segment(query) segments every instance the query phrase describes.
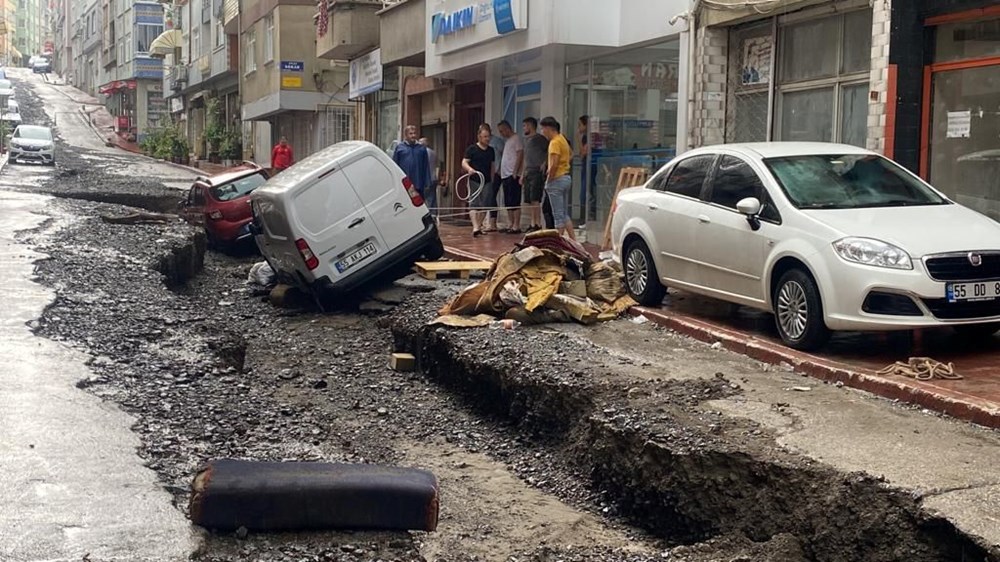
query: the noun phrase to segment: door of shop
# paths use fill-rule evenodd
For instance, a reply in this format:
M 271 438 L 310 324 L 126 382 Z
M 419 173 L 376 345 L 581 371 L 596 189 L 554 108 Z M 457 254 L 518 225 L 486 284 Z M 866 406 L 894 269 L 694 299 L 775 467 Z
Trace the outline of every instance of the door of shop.
M 977 14 L 973 12 L 968 15 L 973 19 L 964 21 L 963 14 L 943 16 L 940 21 L 929 20 L 927 25 L 936 25 L 934 63 L 925 66 L 920 161 L 920 175 L 955 200 L 1000 221 L 1000 19 L 994 14 Z

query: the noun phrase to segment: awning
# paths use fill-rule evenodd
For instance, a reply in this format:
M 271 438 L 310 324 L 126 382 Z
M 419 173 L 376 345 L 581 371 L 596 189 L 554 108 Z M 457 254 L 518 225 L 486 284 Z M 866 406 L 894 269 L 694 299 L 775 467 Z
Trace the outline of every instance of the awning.
M 147 54 L 151 57 L 161 58 L 174 53 L 174 49 L 182 47 L 182 32 L 178 29 L 168 29 L 155 38 L 150 44 Z
M 114 81 L 104 85 L 99 88 L 99 93 L 106 95 L 110 95 L 121 90 L 132 90 L 136 89 L 136 84 L 135 80 L 129 80 L 125 81 Z

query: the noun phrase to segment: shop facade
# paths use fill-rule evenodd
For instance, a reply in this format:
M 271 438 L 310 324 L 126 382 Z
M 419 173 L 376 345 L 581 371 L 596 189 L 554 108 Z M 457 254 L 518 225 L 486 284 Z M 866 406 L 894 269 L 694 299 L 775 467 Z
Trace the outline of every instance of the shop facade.
M 968 206 L 996 220 L 1000 220 L 1000 134 L 1000 6 L 991 1 L 921 0 L 913 2 L 895 1 L 892 6 L 893 32 L 890 41 L 890 62 L 897 102 L 889 127 L 892 137 L 886 152 L 961 204 Z
M 686 113 L 683 109 L 687 67 L 686 42 L 681 40 L 687 21 L 674 17 L 688 10 L 688 1 L 624 0 L 519 0 L 485 3 L 462 0 L 426 0 L 425 9 L 424 77 L 415 83 L 420 84 L 422 129 L 447 116 L 451 125 L 441 133 L 447 145 L 450 178 L 454 178 L 465 147 L 475 142 L 475 130 L 481 122 L 495 125 L 505 118 L 519 132 L 523 118 L 555 116 L 574 150 L 572 218 L 585 221 L 588 238 L 598 238 L 610 209 L 621 166 L 644 166 L 651 171 L 686 147 Z M 580 153 L 584 138 L 592 150 Z M 587 116 L 587 127 L 579 125 L 580 116 Z M 412 109 L 407 88 L 407 113 Z M 426 115 L 428 106 L 438 115 Z

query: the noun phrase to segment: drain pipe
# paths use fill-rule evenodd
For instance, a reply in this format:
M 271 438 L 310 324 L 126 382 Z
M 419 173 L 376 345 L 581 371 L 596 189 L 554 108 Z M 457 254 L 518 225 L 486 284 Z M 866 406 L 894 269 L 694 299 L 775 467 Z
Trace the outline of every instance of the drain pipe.
M 668 23 L 672 26 L 676 24 L 679 19 L 684 19 L 687 23 L 687 31 L 688 61 L 686 95 L 686 115 L 685 119 L 687 123 L 683 145 L 685 151 L 694 148 L 692 140 L 692 126 L 696 111 L 695 83 L 697 60 L 696 44 L 697 22 L 697 14 L 702 0 L 693 0 L 690 9 L 671 17 Z

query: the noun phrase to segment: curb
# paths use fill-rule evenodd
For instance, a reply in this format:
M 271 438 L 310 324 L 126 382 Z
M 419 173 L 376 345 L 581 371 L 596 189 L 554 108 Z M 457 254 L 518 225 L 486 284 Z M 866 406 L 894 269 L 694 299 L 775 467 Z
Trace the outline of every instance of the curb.
M 887 399 L 916 405 L 966 421 L 991 428 L 1000 428 L 1000 409 L 992 402 L 916 380 L 901 381 L 874 375 L 846 364 L 794 351 L 785 346 L 664 309 L 652 309 L 644 307 L 632 307 L 628 312 L 633 316 L 643 315 L 656 324 L 705 343 L 720 343 L 723 348 L 767 364 L 778 365 L 785 363 L 792 365 L 797 371 L 828 383 L 841 383 L 845 386 L 869 392 Z M 486 257 L 445 245 L 445 257 L 457 260 L 490 260 Z

